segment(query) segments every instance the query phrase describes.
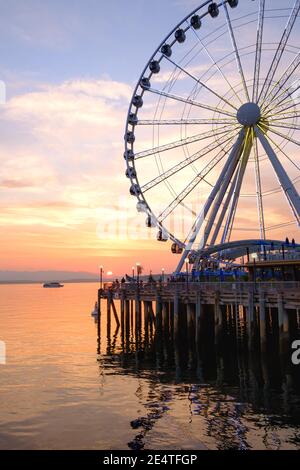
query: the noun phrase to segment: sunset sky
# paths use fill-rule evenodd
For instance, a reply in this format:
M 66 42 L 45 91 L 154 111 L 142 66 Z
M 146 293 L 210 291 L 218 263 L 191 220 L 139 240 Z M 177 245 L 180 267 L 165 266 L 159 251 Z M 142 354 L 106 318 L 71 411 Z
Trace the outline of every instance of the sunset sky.
M 177 260 L 170 254 L 170 245 L 156 243 L 153 234 L 148 238 L 144 228 L 145 216 L 136 214 L 136 200 L 129 196 L 123 156 L 125 119 L 132 90 L 146 62 L 161 40 L 173 26 L 199 2 L 190 0 L 112 0 L 108 2 L 100 0 L 0 0 L 0 78 L 7 86 L 7 103 L 0 105 L 1 128 L 0 136 L 0 270 L 60 270 L 97 272 L 100 264 L 117 275 L 129 272 L 136 262 L 142 263 L 147 271 L 173 270 Z M 124 234 L 118 239 L 111 238 L 112 227 L 120 228 L 120 223 Z M 279 222 L 286 209 L 282 208 L 274 218 L 274 224 Z M 285 231 L 274 234 L 276 238 L 287 236 Z M 294 226 L 290 232 L 294 237 L 298 231 Z M 125 218 L 130 231 L 123 228 Z M 146 235 L 139 239 L 140 230 Z

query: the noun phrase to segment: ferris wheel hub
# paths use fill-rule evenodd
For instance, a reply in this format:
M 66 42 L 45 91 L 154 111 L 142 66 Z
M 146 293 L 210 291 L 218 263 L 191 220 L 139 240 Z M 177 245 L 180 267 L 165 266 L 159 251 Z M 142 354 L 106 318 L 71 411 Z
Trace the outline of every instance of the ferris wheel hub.
M 260 108 L 256 103 L 250 102 L 249 103 L 243 104 L 240 108 L 237 113 L 237 118 L 240 124 L 248 127 L 253 126 L 257 124 L 261 118 L 261 112 Z

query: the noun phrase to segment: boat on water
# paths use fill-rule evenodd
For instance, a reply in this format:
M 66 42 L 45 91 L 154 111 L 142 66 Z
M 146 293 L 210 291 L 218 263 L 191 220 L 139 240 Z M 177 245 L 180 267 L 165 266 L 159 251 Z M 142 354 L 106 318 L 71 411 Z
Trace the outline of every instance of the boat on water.
M 49 283 L 44 283 L 43 286 L 45 288 L 62 288 L 65 286 L 63 285 L 58 282 L 47 282 Z

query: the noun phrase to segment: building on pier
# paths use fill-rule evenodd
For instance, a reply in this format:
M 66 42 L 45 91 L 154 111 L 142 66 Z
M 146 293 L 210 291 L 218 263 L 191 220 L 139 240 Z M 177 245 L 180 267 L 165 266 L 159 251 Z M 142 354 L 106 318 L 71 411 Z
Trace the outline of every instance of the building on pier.
M 254 259 L 250 262 L 245 264 L 244 267 L 249 274 L 249 280 L 252 282 L 256 282 L 259 280 L 263 280 L 270 279 L 278 281 L 295 281 L 300 282 L 300 259 L 278 260 L 275 259 L 271 260 L 258 260 L 258 262 Z

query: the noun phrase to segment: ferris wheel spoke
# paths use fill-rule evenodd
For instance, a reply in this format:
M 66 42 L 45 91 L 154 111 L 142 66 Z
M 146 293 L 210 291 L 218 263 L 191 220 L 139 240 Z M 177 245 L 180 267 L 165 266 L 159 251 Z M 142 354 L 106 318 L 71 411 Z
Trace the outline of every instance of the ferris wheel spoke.
M 264 102 L 269 90 L 275 75 L 284 52 L 290 36 L 297 18 L 300 8 L 300 0 L 296 0 L 284 31 L 269 70 L 261 91 L 258 101 L 260 103 Z
M 187 70 L 183 67 L 178 64 L 168 57 L 166 56 L 164 57 L 172 64 L 188 76 L 194 81 L 212 94 L 216 97 L 221 101 L 222 101 L 230 107 L 237 111 L 239 110 L 231 103 L 229 101 L 213 90 L 203 82 L 192 74 Z
M 283 108 L 284 109 L 279 109 L 278 114 L 284 114 L 289 110 L 293 108 L 294 108 L 300 104 L 299 102 L 294 102 L 296 101 L 292 100 L 288 102 L 283 104 L 283 106 L 288 106 Z M 289 105 L 289 106 L 286 105 L 290 104 Z
M 248 101 L 249 103 L 250 101 L 250 97 L 246 82 L 244 73 L 238 48 L 233 29 L 230 17 L 227 6 L 227 2 L 223 0 L 223 5 L 227 22 L 228 28 L 232 43 L 237 63 L 238 70 L 241 77 L 246 97 Z
M 213 65 L 217 70 L 225 81 L 229 87 L 232 92 L 236 97 L 241 104 L 243 104 L 243 102 L 240 97 L 236 91 L 232 86 L 230 82 L 224 73 L 219 65 L 212 56 L 207 47 L 203 42 L 195 30 L 193 28 L 193 31 L 198 41 L 199 42 L 209 58 Z
M 271 143 L 277 148 L 280 153 L 284 155 L 291 164 L 299 171 L 300 171 L 300 168 L 295 161 L 291 159 L 283 149 L 268 135 L 268 138 Z M 259 126 L 258 126 L 261 131 L 262 131 L 261 127 Z
M 276 98 L 278 99 L 284 95 L 287 96 L 285 91 L 281 93 L 279 92 L 282 90 L 293 74 L 296 71 L 300 64 L 300 51 L 281 77 L 277 83 L 273 86 L 272 90 L 268 96 L 267 97 L 268 104 L 263 108 L 263 112 L 266 112 L 268 108 L 274 104 L 275 104 L 275 106 L 284 101 L 282 101 L 276 104 Z M 294 94 L 296 90 L 297 89 L 295 89 L 292 94 Z
M 228 126 L 220 130 L 211 130 L 206 133 L 202 133 L 189 137 L 170 143 L 163 145 L 144 151 L 135 154 L 135 160 L 137 160 L 160 153 L 167 151 L 190 144 L 194 143 L 211 138 L 214 138 L 225 134 L 232 130 L 232 126 Z
M 300 128 L 300 125 L 294 124 L 280 124 L 272 123 L 272 127 L 279 128 L 281 128 L 291 130 L 298 130 L 299 132 Z
M 262 44 L 263 38 L 264 21 L 265 15 L 265 0 L 260 0 L 259 13 L 257 32 L 257 39 L 256 50 L 255 63 L 254 78 L 252 98 L 253 103 L 258 101 L 259 84 L 261 67 Z
M 287 116 L 291 117 L 293 116 L 297 116 L 297 112 L 299 112 L 298 110 L 294 109 L 294 111 L 287 112 L 291 109 L 296 107 L 295 106 L 300 104 L 300 103 L 297 103 L 293 102 L 293 104 L 276 112 L 275 112 L 272 114 L 268 114 L 264 117 L 268 120 L 274 117 L 279 119 L 283 119 Z
M 300 146 L 300 142 L 292 137 L 290 136 L 285 135 L 278 131 L 273 129 L 271 126 L 269 129 L 269 132 L 273 133 L 289 142 L 293 143 L 298 146 Z
M 290 90 L 287 94 L 285 91 L 280 94 L 281 100 L 277 102 L 275 107 L 278 107 L 285 103 L 285 102 L 294 101 L 293 95 L 300 89 L 300 85 L 298 80 L 297 80 L 290 86 L 291 92 Z
M 139 120 L 136 125 L 145 126 L 162 126 L 181 125 L 183 126 L 188 125 L 232 125 L 236 124 L 236 119 L 190 119 L 168 120 L 161 120 Z
M 274 122 L 290 120 L 291 119 L 296 119 L 300 118 L 300 114 L 284 113 L 282 116 L 278 117 L 278 115 L 269 116 L 274 118 L 272 119 L 268 119 L 268 123 L 269 122 L 273 124 Z
M 221 162 L 227 154 L 230 147 L 228 144 L 221 152 L 219 152 L 217 156 L 211 160 L 199 174 L 187 185 L 181 193 L 176 196 L 176 197 L 160 215 L 158 218 L 162 222 L 174 212 L 174 211 L 199 184 L 200 183 L 205 180 L 205 179 L 211 172 L 215 168 L 217 164 Z
M 261 175 L 259 158 L 258 147 L 257 137 L 255 135 L 254 146 L 254 152 L 255 174 L 256 189 L 257 199 L 257 205 L 259 222 L 260 230 L 260 236 L 262 240 L 266 240 L 266 233 L 263 202 L 262 192 Z
M 176 272 L 179 273 L 184 265 L 186 257 L 188 256 L 198 236 L 205 219 L 220 189 L 224 183 L 225 178 L 229 173 L 231 174 L 230 181 L 238 162 L 240 155 L 241 149 L 243 145 L 245 137 L 245 132 L 243 128 L 240 132 L 238 137 L 230 152 L 229 156 L 209 197 L 200 213 L 198 215 L 194 224 L 193 225 L 187 238 L 187 242 L 185 250 L 177 267 Z
M 140 188 L 144 193 L 150 190 L 159 184 L 165 181 L 174 175 L 187 167 L 220 147 L 222 145 L 224 145 L 230 141 L 235 137 L 233 136 L 228 136 L 226 132 L 226 137 L 216 142 L 214 142 L 195 154 L 188 157 L 165 172 L 144 185 Z
M 211 111 L 215 113 L 225 115 L 235 119 L 235 114 L 220 108 L 210 106 L 196 101 L 188 98 L 186 98 L 168 93 L 163 91 L 156 90 L 156 89 L 151 88 L 147 91 L 161 96 L 167 98 L 187 104 Z
M 255 127 L 255 132 L 263 147 L 269 158 L 275 172 L 282 188 L 286 196 L 288 202 L 291 208 L 292 212 L 296 219 L 298 224 L 300 224 L 300 199 L 299 195 L 292 182 L 287 174 L 269 142 L 262 131 L 257 127 Z
M 289 109 L 295 105 L 296 105 L 295 100 L 291 97 L 300 89 L 300 85 L 298 85 L 298 86 L 288 93 L 287 94 L 283 93 L 280 96 L 284 95 L 284 97 L 278 102 L 268 111 L 267 115 L 271 112 L 278 110 L 278 112 L 281 112 L 281 108 L 285 106 L 290 105 L 288 108 L 283 108 L 285 109 Z

